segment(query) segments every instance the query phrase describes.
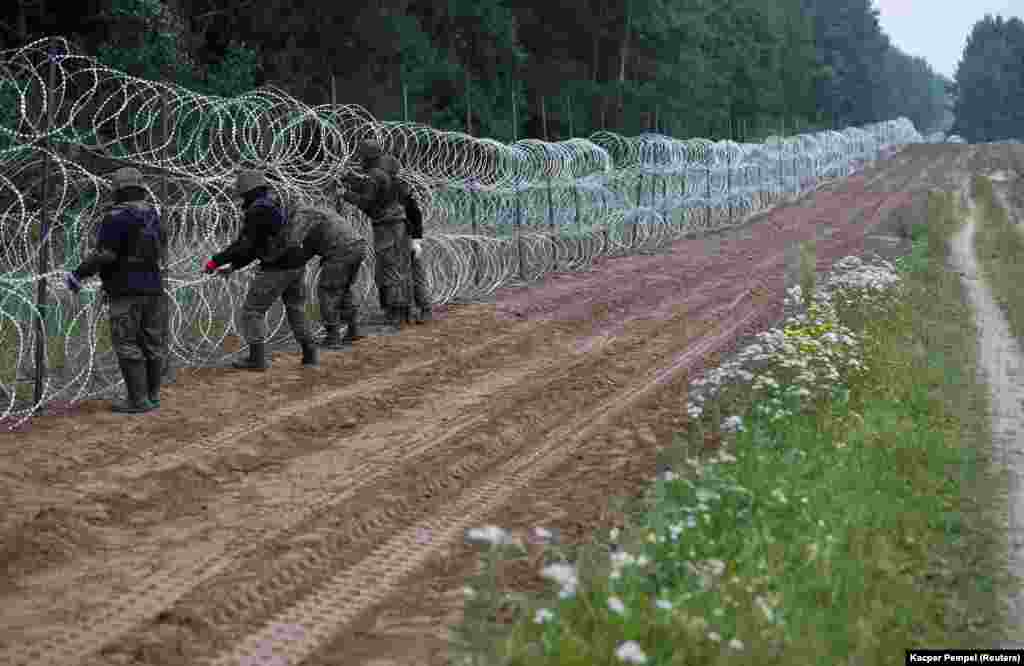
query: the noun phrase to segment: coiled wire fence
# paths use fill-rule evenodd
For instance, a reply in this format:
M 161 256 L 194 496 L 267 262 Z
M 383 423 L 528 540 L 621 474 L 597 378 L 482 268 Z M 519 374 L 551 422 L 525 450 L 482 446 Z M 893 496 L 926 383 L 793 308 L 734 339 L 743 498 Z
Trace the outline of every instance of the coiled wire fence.
M 201 263 L 235 237 L 241 217 L 230 190 L 237 168 L 265 168 L 276 192 L 291 206 L 306 203 L 337 205 L 369 237 L 369 221 L 339 199 L 341 179 L 354 167 L 353 153 L 360 140 L 373 137 L 404 164 L 401 177 L 412 186 L 425 216 L 425 262 L 434 303 L 479 299 L 512 282 L 535 280 L 551 270 L 579 270 L 598 258 L 652 249 L 694 232 L 730 225 L 784 197 L 807 191 L 823 179 L 847 176 L 903 145 L 924 140 L 906 118 L 843 130 L 770 138 L 759 144 L 677 138 L 656 134 L 625 137 L 606 131 L 558 142 L 529 139 L 507 144 L 412 123 L 379 121 L 357 105 L 309 106 L 273 87 L 230 98 L 204 96 L 172 84 L 135 78 L 73 51 L 63 38 L 48 38 L 0 54 L 0 421 L 16 428 L 44 406 L 56 408 L 108 393 L 121 383 L 106 321 L 106 300 L 93 280 L 76 297 L 64 287 L 65 272 L 77 266 L 93 241 L 110 193 L 109 172 L 118 166 L 133 165 L 146 174 L 148 195 L 173 228 L 166 286 L 172 302 L 169 353 L 175 365 L 219 365 L 234 353 L 224 343 L 237 334 L 236 320 L 253 267 L 225 279 L 201 275 Z M 364 309 L 377 310 L 372 255 L 361 269 L 356 289 Z M 290 337 L 282 308 L 278 304 L 268 314 L 271 345 Z M 314 287 L 320 267 L 312 261 L 305 278 Z M 313 288 L 308 308 L 315 317 Z

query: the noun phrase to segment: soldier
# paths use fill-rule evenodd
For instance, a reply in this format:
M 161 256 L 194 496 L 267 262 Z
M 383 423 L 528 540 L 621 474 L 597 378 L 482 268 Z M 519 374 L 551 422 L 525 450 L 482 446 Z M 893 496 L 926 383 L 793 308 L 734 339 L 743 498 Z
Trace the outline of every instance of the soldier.
M 321 270 L 318 287 L 318 297 L 321 315 L 326 331 L 322 346 L 331 349 L 340 349 L 363 337 L 358 332 L 358 312 L 353 299 L 352 288 L 367 253 L 367 242 L 353 227 L 351 223 L 336 212 L 326 207 L 307 206 L 298 211 L 295 222 L 302 228 L 298 232 L 304 239 L 305 256 L 307 261 L 318 255 L 321 257 Z M 339 325 L 343 321 L 347 327 L 343 338 L 339 331 Z
M 243 334 L 250 347 L 250 358 L 233 363 L 235 368 L 262 371 L 269 367 L 269 359 L 266 353 L 266 314 L 278 297 L 283 300 L 288 321 L 296 340 L 302 347 L 302 364 L 314 366 L 319 364 L 318 350 L 309 333 L 305 317 L 305 267 L 307 259 L 294 225 L 290 225 L 284 210 L 269 194 L 269 185 L 262 171 L 244 170 L 236 176 L 235 195 L 242 199 L 244 215 L 240 237 L 222 252 L 214 255 L 204 268 L 205 273 L 214 273 L 229 263 L 232 270 L 239 270 L 255 260 L 260 260 L 260 266 L 250 285 L 242 313 Z
M 402 201 L 406 216 L 406 227 L 410 248 L 412 294 L 414 304 L 418 310 L 416 324 L 422 324 L 432 320 L 432 307 L 427 288 L 427 279 L 422 260 L 422 213 L 410 189 L 403 184 L 401 188 L 402 192 Z M 396 181 L 400 170 L 400 163 L 396 158 L 390 155 L 381 155 L 376 164 Z
M 365 141 L 360 144 L 358 152 L 365 174 L 364 178 L 349 177 L 345 181 L 349 188 L 343 195 L 344 200 L 357 206 L 370 217 L 373 229 L 375 261 L 375 280 L 379 293 L 381 306 L 385 311 L 392 326 L 396 329 L 409 320 L 409 309 L 407 289 L 408 275 L 408 253 L 405 228 L 405 214 L 402 202 L 402 184 L 375 165 L 375 161 L 383 155 L 380 145 L 374 141 Z
M 166 305 L 160 261 L 167 243 L 167 234 L 154 207 L 145 201 L 146 191 L 143 187 L 141 173 L 135 168 L 121 168 L 110 177 L 114 193 L 114 205 L 104 218 L 98 232 L 96 248 L 66 279 L 67 287 L 76 293 L 80 290 L 82 281 L 98 273 L 109 299 L 109 312 L 112 342 L 126 386 L 127 400 L 113 402 L 112 411 L 119 413 L 145 413 L 158 407 L 164 349 L 164 321 Z

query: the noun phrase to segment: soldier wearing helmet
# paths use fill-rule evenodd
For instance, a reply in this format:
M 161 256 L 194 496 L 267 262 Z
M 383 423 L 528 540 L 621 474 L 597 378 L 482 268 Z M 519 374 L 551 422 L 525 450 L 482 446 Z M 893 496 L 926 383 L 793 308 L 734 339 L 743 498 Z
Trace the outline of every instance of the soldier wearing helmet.
M 381 307 L 387 314 L 390 323 L 397 329 L 405 322 L 409 321 L 409 297 L 408 293 L 409 265 L 405 209 L 403 205 L 403 184 L 377 164 L 384 153 L 377 141 L 368 140 L 361 143 L 357 152 L 366 177 L 360 179 L 350 178 L 344 180 L 349 187 L 343 196 L 344 200 L 360 208 L 371 220 L 374 240 L 375 280 L 379 294 Z
M 77 294 L 83 281 L 98 273 L 109 300 L 109 312 L 112 342 L 126 386 L 127 400 L 113 402 L 112 410 L 119 413 L 144 413 L 158 407 L 165 346 L 167 303 L 164 294 L 161 262 L 165 257 L 168 235 L 155 208 L 147 200 L 141 172 L 133 168 L 121 168 L 110 177 L 115 205 L 106 213 L 99 227 L 95 250 L 66 278 L 67 287 Z
M 295 338 L 302 348 L 302 364 L 314 366 L 319 362 L 318 350 L 308 329 L 305 314 L 305 267 L 308 259 L 301 243 L 302 239 L 296 235 L 284 209 L 270 194 L 269 184 L 263 172 L 256 170 L 242 170 L 236 176 L 234 195 L 241 199 L 244 213 L 240 235 L 228 248 L 213 256 L 203 269 L 205 273 L 226 272 L 223 267 L 230 265 L 230 270 L 238 270 L 257 260 L 261 263 L 250 285 L 242 313 L 243 334 L 249 346 L 249 358 L 233 363 L 235 368 L 262 371 L 270 367 L 266 348 L 266 313 L 280 297 L 283 301 L 288 322 Z
M 401 201 L 405 211 L 408 242 L 410 247 L 411 277 L 411 300 L 418 310 L 416 324 L 422 324 L 432 320 L 432 306 L 428 291 L 428 283 L 422 256 L 422 240 L 423 236 L 422 213 L 410 188 L 401 183 Z M 391 155 L 383 155 L 375 161 L 376 165 L 397 180 L 401 167 L 398 159 Z

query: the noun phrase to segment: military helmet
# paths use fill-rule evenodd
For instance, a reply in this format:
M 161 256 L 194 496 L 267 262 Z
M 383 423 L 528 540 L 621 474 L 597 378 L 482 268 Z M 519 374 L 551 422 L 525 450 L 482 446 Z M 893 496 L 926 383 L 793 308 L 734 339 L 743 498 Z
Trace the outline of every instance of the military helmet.
M 123 167 L 114 172 L 110 178 L 112 187 L 115 192 L 132 187 L 143 187 L 143 177 L 139 170 L 132 167 Z
M 235 196 L 243 196 L 247 193 L 257 188 L 268 186 L 268 182 L 263 172 L 259 170 L 248 169 L 240 171 L 236 176 L 234 191 Z
M 383 153 L 383 151 L 380 144 L 375 140 L 363 140 L 358 146 L 357 153 L 360 158 L 364 160 L 371 160 L 379 158 Z

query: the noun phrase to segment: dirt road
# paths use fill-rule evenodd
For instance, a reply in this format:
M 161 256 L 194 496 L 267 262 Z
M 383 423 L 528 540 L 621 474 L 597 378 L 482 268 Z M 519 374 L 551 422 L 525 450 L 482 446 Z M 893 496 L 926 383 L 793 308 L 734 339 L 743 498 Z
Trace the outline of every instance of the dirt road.
M 774 323 L 781 314 L 786 251 L 793 242 L 817 236 L 820 271 L 845 255 L 863 253 L 866 235 L 913 201 L 912 193 L 937 184 L 972 155 L 970 147 L 916 145 L 874 168 L 718 237 L 677 242 L 665 254 L 609 260 L 587 273 L 554 276 L 531 289 L 502 291 L 492 303 L 445 308 L 432 325 L 365 341 L 353 352 L 326 354 L 319 370 L 300 369 L 296 355 L 278 355 L 270 372 L 261 375 L 216 369 L 182 370 L 158 413 L 139 418 L 109 414 L 106 402 L 84 403 L 71 414 L 38 419 L 27 431 L 0 435 L 0 562 L 0 664 L 37 664 L 443 664 L 443 621 L 459 607 L 454 595 L 474 560 L 462 541 L 464 529 L 485 524 L 555 527 L 570 542 L 613 520 L 607 499 L 637 491 L 654 475 L 656 451 L 685 426 L 685 383 L 744 337 Z

